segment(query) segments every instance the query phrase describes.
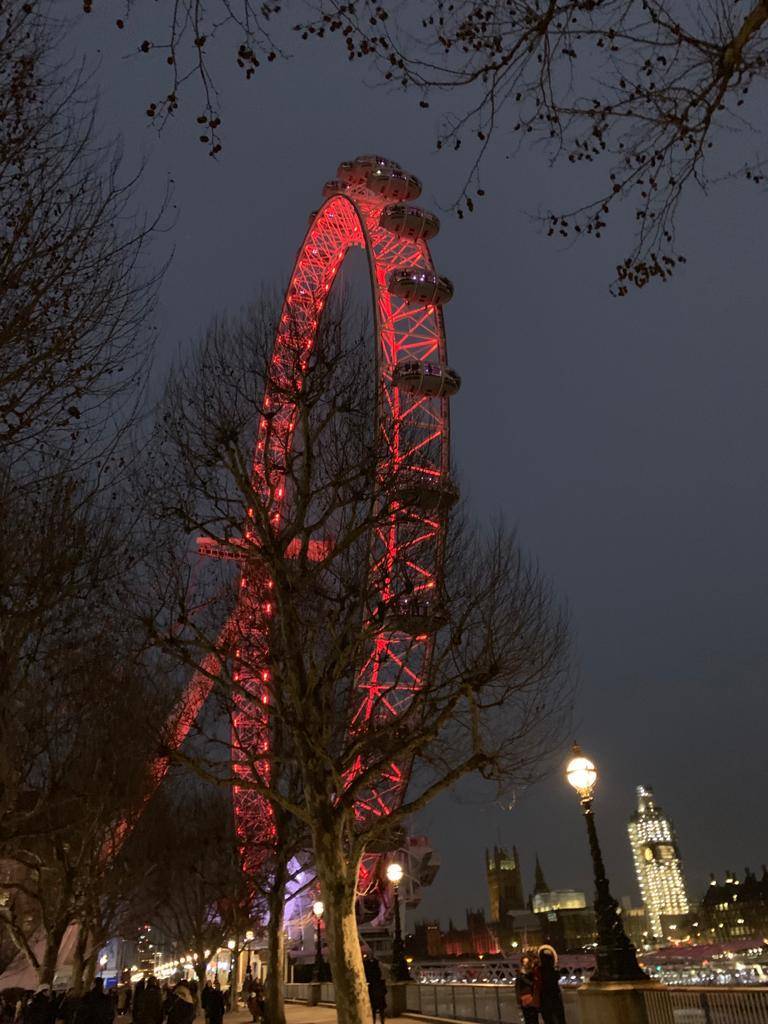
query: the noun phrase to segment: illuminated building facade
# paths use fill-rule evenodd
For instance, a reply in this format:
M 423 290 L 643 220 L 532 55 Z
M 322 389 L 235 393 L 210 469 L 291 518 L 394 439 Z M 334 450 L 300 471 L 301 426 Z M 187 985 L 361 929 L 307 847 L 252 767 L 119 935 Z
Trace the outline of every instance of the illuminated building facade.
M 587 906 L 585 893 L 573 890 L 554 890 L 534 895 L 532 901 L 532 910 L 536 913 L 548 913 L 563 910 L 583 910 Z
M 671 823 L 655 803 L 652 790 L 640 785 L 637 789 L 638 806 L 629 823 L 628 830 L 636 874 L 642 900 L 645 907 L 650 933 L 660 939 L 664 934 L 664 919 L 672 918 L 676 920 L 688 914 L 689 908 L 682 871 L 680 855 L 674 830 Z
M 768 935 L 768 869 L 763 867 L 761 875 L 757 875 L 747 868 L 742 881 L 732 872 L 727 872 L 722 883 L 713 876 L 701 903 L 699 919 L 692 924 L 691 931 L 699 941 L 719 942 L 738 940 L 748 937 L 754 937 L 761 940 Z

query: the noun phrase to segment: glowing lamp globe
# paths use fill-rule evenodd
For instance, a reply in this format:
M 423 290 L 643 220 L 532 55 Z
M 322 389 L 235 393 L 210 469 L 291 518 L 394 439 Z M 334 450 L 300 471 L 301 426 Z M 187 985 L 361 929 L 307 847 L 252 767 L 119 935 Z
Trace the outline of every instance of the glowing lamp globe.
M 318 919 L 322 917 L 324 912 L 324 904 L 322 900 L 318 900 L 313 903 L 313 913 Z
M 227 946 L 230 950 L 234 950 L 236 946 L 236 943 L 234 939 L 231 939 L 227 941 Z
M 587 799 L 591 796 L 597 781 L 597 771 L 593 762 L 588 758 L 584 756 L 578 744 L 574 744 L 573 755 L 566 768 L 566 776 L 569 783 L 578 793 L 582 799 Z
M 388 880 L 395 885 L 398 885 L 402 879 L 403 875 L 403 868 L 398 862 L 392 862 L 387 867 L 386 872 Z

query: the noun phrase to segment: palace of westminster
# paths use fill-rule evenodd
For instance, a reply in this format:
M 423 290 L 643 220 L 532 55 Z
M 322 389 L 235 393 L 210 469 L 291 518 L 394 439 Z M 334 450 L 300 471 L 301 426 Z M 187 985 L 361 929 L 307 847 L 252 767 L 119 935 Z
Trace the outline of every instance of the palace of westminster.
M 715 944 L 748 937 L 768 936 L 768 870 L 765 866 L 758 875 L 747 869 L 741 879 L 729 870 L 721 881 L 713 875 L 700 901 L 691 900 L 686 890 L 680 854 L 674 827 L 655 802 L 652 790 L 642 785 L 637 788 L 637 807 L 628 824 L 629 842 L 643 906 L 634 908 L 627 900 L 621 902 L 625 931 L 639 950 L 684 942 Z M 513 846 L 511 851 L 497 847 L 485 854 L 490 920 L 483 910 L 467 910 L 465 927 L 455 927 L 452 921 L 444 933 L 437 921 L 418 922 L 408 944 L 415 957 L 433 957 L 506 954 L 548 941 L 562 952 L 583 952 L 596 941 L 595 918 L 585 893 L 573 890 L 551 890 L 537 855 L 533 889 L 527 899 L 518 850 Z

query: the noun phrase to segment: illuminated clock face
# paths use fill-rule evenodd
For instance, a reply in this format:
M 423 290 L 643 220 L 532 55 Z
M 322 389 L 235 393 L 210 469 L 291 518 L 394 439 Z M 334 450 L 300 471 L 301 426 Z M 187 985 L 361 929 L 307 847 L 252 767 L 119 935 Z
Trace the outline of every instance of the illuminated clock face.
M 646 846 L 643 851 L 643 855 L 646 861 L 649 862 L 653 860 L 654 858 L 653 850 L 650 846 Z
M 672 860 L 674 857 L 674 848 L 670 845 L 659 845 L 657 849 L 659 860 Z

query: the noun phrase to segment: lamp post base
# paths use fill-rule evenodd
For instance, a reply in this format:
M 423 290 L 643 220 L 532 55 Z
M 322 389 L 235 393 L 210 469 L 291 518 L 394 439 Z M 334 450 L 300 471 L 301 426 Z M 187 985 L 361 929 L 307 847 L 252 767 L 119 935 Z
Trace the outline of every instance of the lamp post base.
M 612 981 L 608 982 L 590 981 L 581 986 L 577 991 L 578 1006 L 581 1020 L 594 1024 L 650 1024 L 643 992 L 660 987 L 655 983 L 646 979 L 635 982 L 623 981 Z

